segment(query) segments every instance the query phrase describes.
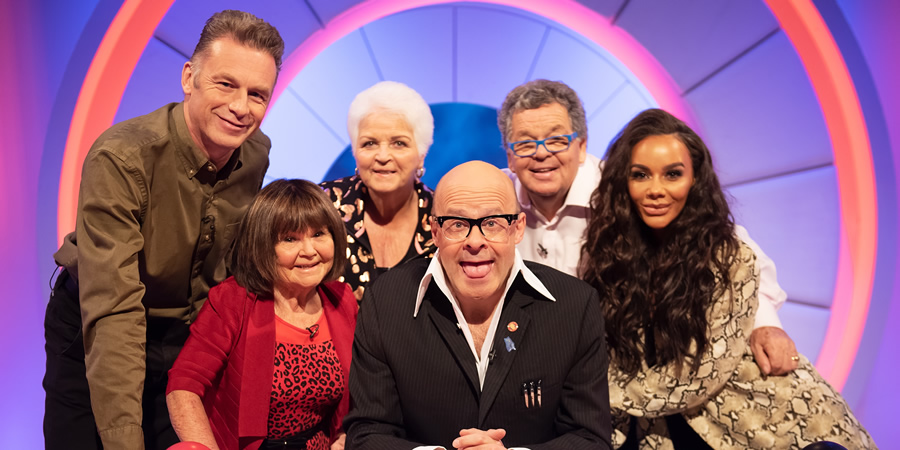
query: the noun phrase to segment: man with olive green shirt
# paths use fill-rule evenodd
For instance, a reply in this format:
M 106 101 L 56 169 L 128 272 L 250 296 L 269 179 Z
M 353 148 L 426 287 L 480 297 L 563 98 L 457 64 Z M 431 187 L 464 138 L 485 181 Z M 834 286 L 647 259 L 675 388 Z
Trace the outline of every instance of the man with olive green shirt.
M 188 328 L 212 286 L 226 279 L 225 260 L 237 222 L 261 186 L 268 163 L 269 139 L 258 130 L 272 94 L 283 52 L 283 42 L 274 27 L 252 15 L 237 11 L 222 11 L 207 21 L 191 60 L 184 64 L 181 79 L 185 100 L 113 126 L 99 137 L 85 158 L 80 189 L 75 233 L 67 238 L 55 257 L 64 268 L 53 290 L 45 321 L 47 364 L 44 386 L 47 393 L 44 426 L 46 448 L 100 448 L 113 449 L 166 448 L 178 441 L 169 422 L 164 396 L 168 371 L 188 335 Z

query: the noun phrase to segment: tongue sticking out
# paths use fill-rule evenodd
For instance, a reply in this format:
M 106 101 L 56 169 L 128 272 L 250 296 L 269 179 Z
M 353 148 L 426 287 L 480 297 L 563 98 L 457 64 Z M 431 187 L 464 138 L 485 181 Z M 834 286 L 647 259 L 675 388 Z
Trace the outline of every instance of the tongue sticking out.
M 478 263 L 462 262 L 461 265 L 463 271 L 468 277 L 473 278 L 482 278 L 486 276 L 490 271 L 492 262 L 484 262 Z

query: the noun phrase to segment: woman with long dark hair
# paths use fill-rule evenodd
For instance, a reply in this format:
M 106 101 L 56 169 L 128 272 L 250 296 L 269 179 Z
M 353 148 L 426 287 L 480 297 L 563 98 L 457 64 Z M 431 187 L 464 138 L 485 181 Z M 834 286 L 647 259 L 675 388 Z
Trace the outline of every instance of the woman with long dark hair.
M 785 376 L 764 376 L 755 363 L 748 342 L 757 306 L 757 271 L 754 252 L 735 236 L 733 218 L 704 143 L 686 124 L 665 111 L 654 109 L 642 112 L 628 124 L 610 148 L 599 187 L 592 197 L 592 212 L 584 248 L 583 278 L 601 292 L 610 354 L 610 395 L 615 428 L 613 443 L 620 447 L 627 438 L 635 448 L 670 448 L 679 443 L 675 428 L 670 435 L 668 424 L 687 423 L 694 439 L 698 437 L 713 448 L 799 448 L 823 440 L 838 442 L 850 448 L 874 448 L 874 444 L 840 395 L 818 374 L 806 358 L 797 354 L 799 368 Z

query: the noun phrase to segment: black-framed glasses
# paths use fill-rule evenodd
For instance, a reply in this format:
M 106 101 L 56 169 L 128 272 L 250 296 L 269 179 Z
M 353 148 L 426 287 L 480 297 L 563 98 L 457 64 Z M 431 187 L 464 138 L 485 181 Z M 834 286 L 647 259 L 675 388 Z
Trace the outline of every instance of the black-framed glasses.
M 448 240 L 455 241 L 459 241 L 468 238 L 472 228 L 477 226 L 480 230 L 485 239 L 494 242 L 505 242 L 509 239 L 507 232 L 515 220 L 519 218 L 519 214 L 500 214 L 496 215 L 491 215 L 475 219 L 455 216 L 434 216 L 444 235 Z
M 568 150 L 571 144 L 578 136 L 578 132 L 573 132 L 572 134 L 552 136 L 541 140 L 525 140 L 508 143 L 508 148 L 518 157 L 529 157 L 535 154 L 540 146 L 544 146 L 545 150 L 551 153 L 556 153 Z

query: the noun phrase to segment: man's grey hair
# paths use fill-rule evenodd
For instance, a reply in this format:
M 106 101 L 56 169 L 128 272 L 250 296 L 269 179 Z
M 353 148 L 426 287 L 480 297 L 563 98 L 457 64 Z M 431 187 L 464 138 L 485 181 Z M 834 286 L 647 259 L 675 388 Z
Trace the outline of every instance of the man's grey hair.
M 521 85 L 513 89 L 506 97 L 498 114 L 498 126 L 501 133 L 503 148 L 506 149 L 510 139 L 512 118 L 515 113 L 525 110 L 535 109 L 548 104 L 558 103 L 567 110 L 574 132 L 577 132 L 579 137 L 586 140 L 587 136 L 586 116 L 582 102 L 574 91 L 568 86 L 562 82 L 537 79 Z

